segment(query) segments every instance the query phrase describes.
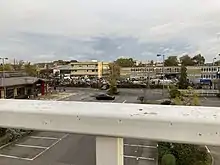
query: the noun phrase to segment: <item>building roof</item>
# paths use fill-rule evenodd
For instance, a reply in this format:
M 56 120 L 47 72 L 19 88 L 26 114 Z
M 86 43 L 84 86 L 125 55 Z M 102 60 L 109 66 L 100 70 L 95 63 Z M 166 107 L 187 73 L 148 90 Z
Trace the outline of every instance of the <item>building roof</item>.
M 3 79 L 3 82 L 1 78 L 0 80 L 0 87 L 5 86 L 11 86 L 22 85 L 26 85 L 30 84 L 30 85 L 35 83 L 39 81 L 45 81 L 45 80 L 37 78 L 38 77 L 8 77 L 7 79 L 7 77 Z
M 54 69 L 57 70 L 55 69 L 60 70 L 69 70 L 73 69 L 71 65 L 62 65 L 58 66 L 52 68 Z

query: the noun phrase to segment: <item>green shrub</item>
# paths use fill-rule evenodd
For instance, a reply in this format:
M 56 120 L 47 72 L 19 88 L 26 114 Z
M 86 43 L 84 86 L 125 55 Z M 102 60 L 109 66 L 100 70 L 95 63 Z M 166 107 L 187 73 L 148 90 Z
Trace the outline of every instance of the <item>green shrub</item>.
M 0 128 L 0 137 L 3 137 L 6 133 L 7 129 L 5 128 Z
M 163 154 L 162 161 L 162 165 L 176 165 L 176 160 L 174 155 L 170 154 L 165 154 L 164 156 Z
M 181 93 L 176 86 L 171 86 L 169 92 L 171 100 L 172 99 L 178 97 L 182 96 L 181 95 Z
M 203 147 L 196 145 L 188 144 L 170 143 L 159 142 L 158 144 L 159 160 L 159 164 L 160 164 L 165 165 L 163 164 L 162 164 L 162 160 L 164 156 L 164 155 L 171 154 L 176 158 L 176 164 L 181 165 L 196 165 L 201 162 L 205 165 L 209 162 L 209 155 L 206 150 L 205 147 Z

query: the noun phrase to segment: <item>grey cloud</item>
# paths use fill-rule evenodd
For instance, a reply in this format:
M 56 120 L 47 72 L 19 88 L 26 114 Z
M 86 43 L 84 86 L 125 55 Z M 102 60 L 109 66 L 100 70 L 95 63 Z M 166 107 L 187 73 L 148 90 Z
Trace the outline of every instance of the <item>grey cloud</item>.
M 214 55 L 219 53 L 219 48 L 220 40 L 217 40 L 217 34 L 220 30 L 220 18 L 216 16 L 220 14 L 220 0 L 192 0 L 187 2 L 183 0 L 168 0 L 164 1 L 158 0 L 153 1 L 149 0 L 138 0 L 134 1 L 120 0 L 95 0 L 91 1 L 83 0 L 37 0 L 0 0 L 0 53 L 11 58 L 15 58 L 34 61 L 60 59 L 66 59 L 75 58 L 79 60 L 87 60 L 91 59 L 106 60 L 112 60 L 121 56 L 129 56 L 138 59 L 155 59 L 156 53 L 165 53 L 168 55 L 178 55 L 184 53 L 193 54 L 200 51 L 210 61 Z

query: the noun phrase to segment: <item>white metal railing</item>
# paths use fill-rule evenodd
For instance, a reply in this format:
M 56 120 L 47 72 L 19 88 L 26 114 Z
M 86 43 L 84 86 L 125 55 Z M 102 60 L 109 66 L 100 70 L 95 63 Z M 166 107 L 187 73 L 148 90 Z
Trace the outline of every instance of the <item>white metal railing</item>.
M 220 145 L 220 133 L 219 129 L 220 125 L 220 113 L 219 108 L 211 107 L 200 107 L 174 106 L 154 105 L 132 104 L 106 103 L 77 102 L 47 101 L 19 100 L 0 100 L 0 127 L 7 127 L 28 129 L 50 131 L 66 132 L 73 133 L 92 134 L 97 136 L 96 150 L 97 152 L 97 165 L 123 165 L 123 138 L 127 137 L 131 138 L 150 139 L 160 141 L 165 141 L 187 143 L 201 144 Z

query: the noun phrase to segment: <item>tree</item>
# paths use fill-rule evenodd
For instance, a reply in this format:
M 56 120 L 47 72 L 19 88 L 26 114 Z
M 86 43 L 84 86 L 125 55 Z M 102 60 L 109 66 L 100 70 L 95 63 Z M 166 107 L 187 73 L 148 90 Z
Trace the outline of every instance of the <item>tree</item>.
M 121 67 L 133 67 L 134 66 L 136 62 L 131 58 L 120 58 L 116 60 L 115 63 Z
M 164 61 L 164 65 L 167 66 L 178 66 L 178 62 L 179 64 L 177 57 L 178 56 L 170 56 Z
M 22 70 L 25 63 L 23 60 L 20 60 L 18 63 L 14 64 L 14 70 L 17 71 L 21 71 Z
M 169 87 L 169 94 L 171 99 L 173 99 L 177 97 L 180 97 L 181 94 L 176 85 L 172 85 L 170 86 Z
M 110 63 L 109 66 L 109 74 L 110 72 L 109 77 L 109 84 L 110 82 L 109 92 L 107 93 L 112 94 L 116 94 L 117 92 L 117 80 L 120 76 L 120 69 L 119 65 L 116 64 L 118 63 L 112 62 L 114 63 Z
M 201 146 L 189 144 L 169 143 L 159 142 L 161 143 L 158 143 L 159 158 L 159 162 L 163 162 L 162 163 L 166 160 L 163 160 L 165 155 L 173 155 L 176 159 L 176 164 L 181 165 L 205 165 L 209 163 L 209 156 L 205 148 Z M 188 87 L 188 89 L 185 93 L 181 93 L 181 95 L 177 94 L 176 101 L 177 99 L 179 103 L 176 105 L 189 105 L 193 106 L 195 105 L 193 97 L 194 98 L 198 98 L 195 94 L 195 93 L 191 87 Z M 168 159 L 169 161 L 172 159 L 165 158 Z
M 12 68 L 11 64 L 4 64 L 4 71 L 12 71 L 13 68 Z M 3 71 L 3 65 L 1 63 L 0 67 L 0 71 Z
M 187 89 L 187 88 L 189 84 L 187 78 L 187 69 L 183 64 L 181 67 L 180 79 L 178 85 L 180 89 Z
M 31 65 L 30 61 L 29 63 L 28 61 L 25 65 L 24 63 L 24 69 L 28 76 L 37 76 L 37 67 L 36 69 L 35 65 Z
M 204 56 L 203 56 L 200 54 L 196 55 L 192 58 L 192 59 L 195 65 L 204 65 L 205 64 L 205 60 Z
M 180 105 L 195 106 L 199 106 L 200 104 L 198 96 L 195 92 L 192 87 L 189 86 L 186 91 L 178 92 L 180 93 L 175 93 L 174 97 L 172 97 L 173 101 L 174 104 L 176 105 Z M 172 94 L 171 91 L 170 94 Z
M 180 56 L 180 61 L 182 65 L 189 66 L 193 66 L 194 64 L 194 62 L 190 56 L 186 55 L 185 55 L 181 57 Z

